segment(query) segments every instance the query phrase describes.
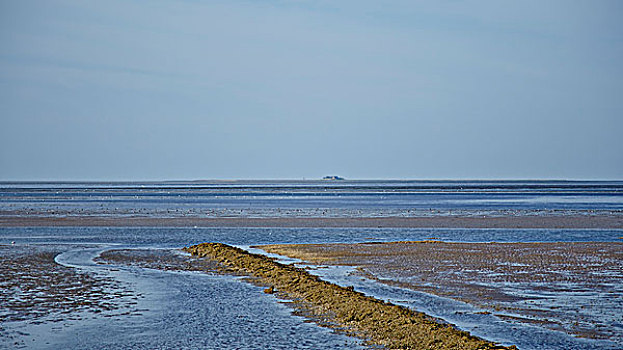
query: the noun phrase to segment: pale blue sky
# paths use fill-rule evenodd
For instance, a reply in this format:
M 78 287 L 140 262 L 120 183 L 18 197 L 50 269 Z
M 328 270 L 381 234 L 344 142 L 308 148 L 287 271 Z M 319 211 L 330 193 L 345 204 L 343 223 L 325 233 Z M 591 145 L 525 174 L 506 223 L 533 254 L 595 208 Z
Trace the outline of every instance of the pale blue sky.
M 149 180 L 172 179 L 317 178 L 333 173 L 349 178 L 516 178 L 623 179 L 623 1 L 368 1 L 364 0 L 234 1 L 68 1 L 48 0 L 44 1 L 0 1 L 0 180 Z

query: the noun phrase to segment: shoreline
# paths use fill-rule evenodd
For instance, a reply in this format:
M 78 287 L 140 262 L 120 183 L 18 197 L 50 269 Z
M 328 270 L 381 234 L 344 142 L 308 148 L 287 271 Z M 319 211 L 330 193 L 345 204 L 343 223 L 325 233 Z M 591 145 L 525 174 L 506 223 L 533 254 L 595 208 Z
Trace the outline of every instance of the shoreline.
M 261 218 L 241 217 L 218 217 L 214 218 L 198 217 L 144 217 L 140 216 L 128 217 L 115 217 L 71 216 L 67 217 L 7 216 L 0 217 L 0 227 L 69 227 L 73 226 L 100 227 L 106 226 L 117 227 L 245 227 L 310 228 L 429 228 L 467 228 L 568 229 L 623 229 L 623 216 L 617 215 L 589 215 L 583 216 L 495 216 L 470 217 L 466 216 L 446 217 L 337 217 L 330 218 L 318 217 L 265 217 Z

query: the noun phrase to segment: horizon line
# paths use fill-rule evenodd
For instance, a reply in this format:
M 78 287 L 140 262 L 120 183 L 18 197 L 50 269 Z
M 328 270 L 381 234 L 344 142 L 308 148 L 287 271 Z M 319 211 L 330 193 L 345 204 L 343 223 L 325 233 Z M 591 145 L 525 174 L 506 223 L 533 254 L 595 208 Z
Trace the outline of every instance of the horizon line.
M 490 181 L 513 182 L 536 182 L 540 181 L 555 182 L 576 182 L 599 181 L 623 181 L 623 178 L 529 178 L 512 178 L 508 177 L 492 178 L 353 178 L 333 179 L 313 178 L 301 177 L 303 178 L 224 178 L 202 179 L 100 179 L 43 179 L 45 180 L 35 179 L 22 180 L 20 179 L 0 179 L 0 183 L 138 183 L 142 182 L 147 183 L 173 183 L 180 182 L 189 183 L 212 182 L 237 182 L 260 181 L 316 181 L 332 183 L 346 182 L 381 181 L 437 181 L 441 182 L 446 181 L 450 182 L 471 181 L 477 182 Z

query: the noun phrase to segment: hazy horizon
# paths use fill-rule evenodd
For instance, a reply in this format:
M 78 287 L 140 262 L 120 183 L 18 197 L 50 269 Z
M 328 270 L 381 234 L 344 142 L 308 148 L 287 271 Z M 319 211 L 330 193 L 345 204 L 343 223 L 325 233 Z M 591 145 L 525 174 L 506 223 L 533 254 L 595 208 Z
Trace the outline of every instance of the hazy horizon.
M 306 177 L 304 178 L 237 178 L 173 179 L 125 179 L 110 180 L 106 179 L 72 180 L 60 180 L 56 179 L 48 180 L 21 180 L 1 179 L 0 183 L 104 183 L 108 182 L 113 183 L 117 183 L 134 182 L 139 183 L 143 182 L 148 183 L 173 183 L 177 182 L 188 183 L 213 182 L 249 182 L 256 181 L 260 182 L 299 181 L 318 181 L 325 182 L 329 184 L 344 181 L 364 182 L 371 181 L 386 181 L 390 182 L 394 181 L 439 182 L 529 182 L 622 182 L 623 179 L 572 179 L 550 178 L 448 178 L 350 178 L 346 177 L 341 180 L 326 180 L 321 178 Z
M 122 1 L 92 2 L 53 0 L 42 2 L 21 1 L 0 3 L 0 181 L 165 181 L 169 179 L 315 179 L 334 174 L 350 179 L 510 179 L 623 180 L 623 22 L 623 1 L 428 2 L 393 0 L 389 2 L 308 0 L 296 1 L 181 1 L 157 0 L 144 3 Z

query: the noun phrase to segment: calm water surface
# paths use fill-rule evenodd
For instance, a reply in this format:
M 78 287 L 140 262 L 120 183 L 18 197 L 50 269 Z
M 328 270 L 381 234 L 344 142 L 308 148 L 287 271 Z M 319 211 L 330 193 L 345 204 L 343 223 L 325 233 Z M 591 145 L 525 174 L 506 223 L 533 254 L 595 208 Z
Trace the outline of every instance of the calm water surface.
M 623 181 L 382 181 L 200 181 L 194 182 L 138 183 L 0 183 L 0 215 L 21 214 L 50 216 L 91 215 L 193 216 L 198 217 L 233 216 L 271 217 L 294 216 L 418 216 L 441 215 L 479 215 L 483 213 L 500 215 L 577 214 L 621 212 L 623 208 Z

